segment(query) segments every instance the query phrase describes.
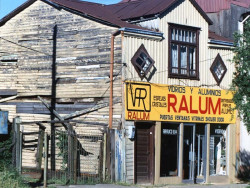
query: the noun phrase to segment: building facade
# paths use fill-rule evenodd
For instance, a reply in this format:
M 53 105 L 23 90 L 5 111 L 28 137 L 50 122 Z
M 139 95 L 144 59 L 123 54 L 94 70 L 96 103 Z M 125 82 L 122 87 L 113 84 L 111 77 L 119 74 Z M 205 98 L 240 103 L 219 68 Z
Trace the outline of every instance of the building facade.
M 45 120 L 51 120 L 51 113 L 44 108 L 36 96 L 41 96 L 50 101 L 62 116 L 80 109 L 91 108 L 106 102 L 109 106 L 79 117 L 78 120 L 87 121 L 87 126 L 82 122 L 74 125 L 76 131 L 86 131 L 94 129 L 95 124 L 102 123 L 113 132 L 107 148 L 111 148 L 111 156 L 108 156 L 112 179 L 129 183 L 176 184 L 196 181 L 209 183 L 222 182 L 229 183 L 235 181 L 235 150 L 236 115 L 233 110 L 232 95 L 228 90 L 233 77 L 234 65 L 230 60 L 233 56 L 232 50 L 233 45 L 232 41 L 208 31 L 212 22 L 206 14 L 194 0 L 184 0 L 130 1 L 106 6 L 92 3 L 64 0 L 31 0 L 1 20 L 0 37 L 1 64 L 0 68 L 2 77 L 1 96 L 5 101 L 0 106 L 1 110 L 9 111 L 10 118 L 19 115 L 24 121 Z M 30 166 L 34 160 L 35 152 L 26 151 L 27 158 L 23 162 L 24 166 Z M 95 154 L 87 157 L 91 160 L 98 160 L 98 152 L 93 142 L 90 151 Z M 34 124 L 23 128 L 30 131 L 36 129 Z M 101 134 L 103 130 L 96 128 L 96 134 Z M 54 126 L 46 125 L 49 131 Z
M 197 112 L 198 108 L 202 106 L 202 97 L 214 97 L 209 92 L 221 92 L 222 101 L 228 101 L 223 106 L 233 106 L 232 102 L 225 92 L 230 87 L 234 65 L 229 61 L 233 56 L 231 49 L 233 43 L 228 40 L 215 35 L 209 29 L 210 20 L 200 12 L 194 1 L 178 1 L 170 6 L 161 4 L 161 10 L 152 15 L 146 15 L 139 9 L 136 14 L 126 18 L 121 14 L 122 19 L 127 20 L 136 24 L 162 33 L 164 37 L 139 35 L 125 31 L 122 38 L 123 48 L 123 63 L 127 63 L 124 69 L 124 97 L 123 112 L 125 133 L 129 138 L 131 130 L 135 129 L 135 135 L 134 139 L 125 138 L 124 164 L 126 181 L 134 183 L 144 183 L 165 184 L 191 182 L 196 178 L 200 182 L 204 181 L 208 183 L 221 182 L 229 183 L 235 181 L 235 171 L 234 167 L 235 155 L 235 129 L 236 125 L 235 114 L 228 109 L 226 113 L 230 121 L 219 122 L 223 115 L 219 113 L 216 120 L 210 112 L 206 113 Z M 218 61 L 226 64 L 220 66 L 220 76 L 212 72 L 218 68 L 213 67 Z M 148 60 L 142 61 L 138 54 L 146 54 Z M 133 5 L 140 7 L 140 1 Z M 140 13 L 145 16 L 136 17 Z M 144 6 L 145 13 L 148 10 Z M 231 115 L 234 116 L 231 122 Z M 202 95 L 201 91 L 206 91 Z M 195 95 L 200 93 L 201 96 Z

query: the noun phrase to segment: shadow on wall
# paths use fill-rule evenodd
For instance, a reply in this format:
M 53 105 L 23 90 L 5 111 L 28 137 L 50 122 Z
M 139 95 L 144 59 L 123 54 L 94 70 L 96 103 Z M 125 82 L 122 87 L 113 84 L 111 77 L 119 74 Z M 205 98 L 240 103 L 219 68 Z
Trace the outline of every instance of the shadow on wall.
M 246 151 L 247 150 L 244 150 L 240 151 L 237 155 L 237 160 L 239 165 L 238 168 L 238 174 L 237 176 L 240 180 L 245 181 L 250 181 L 250 152 Z

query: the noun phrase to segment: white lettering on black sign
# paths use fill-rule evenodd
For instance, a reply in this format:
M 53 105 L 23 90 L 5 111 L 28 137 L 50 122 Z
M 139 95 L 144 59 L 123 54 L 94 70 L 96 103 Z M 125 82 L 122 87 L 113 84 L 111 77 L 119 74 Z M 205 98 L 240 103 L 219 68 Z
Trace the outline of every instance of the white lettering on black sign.
M 225 132 L 225 130 L 221 129 L 215 129 L 215 134 L 224 134 Z
M 177 130 L 171 129 L 163 129 L 163 134 L 168 135 L 177 135 Z

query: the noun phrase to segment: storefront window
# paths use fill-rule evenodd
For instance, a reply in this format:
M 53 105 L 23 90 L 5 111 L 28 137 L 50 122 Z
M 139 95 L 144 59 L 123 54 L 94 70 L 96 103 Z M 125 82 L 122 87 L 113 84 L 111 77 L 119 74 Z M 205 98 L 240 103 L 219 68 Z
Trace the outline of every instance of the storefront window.
M 210 161 L 209 159 L 210 167 L 210 175 L 226 175 L 226 165 L 227 167 L 226 158 L 226 127 L 228 126 L 224 125 L 211 125 L 210 144 Z
M 161 130 L 161 156 L 160 175 L 162 177 L 173 176 L 177 176 L 178 174 L 178 149 L 179 145 L 178 138 L 179 138 L 178 134 L 179 130 L 178 132 L 179 125 L 178 124 L 162 123 Z

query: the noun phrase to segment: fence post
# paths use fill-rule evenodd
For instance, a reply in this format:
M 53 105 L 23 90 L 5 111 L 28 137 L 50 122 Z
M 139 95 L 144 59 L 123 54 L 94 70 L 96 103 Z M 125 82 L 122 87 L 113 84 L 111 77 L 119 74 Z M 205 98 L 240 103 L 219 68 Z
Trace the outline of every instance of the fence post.
M 43 130 L 40 126 L 39 128 L 39 132 L 38 141 L 38 145 L 36 157 L 36 166 L 38 170 L 41 170 L 42 158 L 43 147 L 44 137 L 44 128 Z
M 70 181 L 71 183 L 71 181 L 74 177 L 74 151 L 73 153 L 74 148 L 74 144 L 73 129 L 72 125 L 71 124 L 68 128 L 68 177 Z
M 13 143 L 12 156 L 12 163 L 13 167 L 16 167 L 16 141 L 17 143 L 16 136 L 16 118 L 13 118 L 13 125 L 12 123 L 13 132 L 12 145 Z
M 107 137 L 106 133 L 104 133 L 103 138 L 103 181 L 107 180 L 106 179 L 106 151 Z
M 47 133 L 44 133 L 44 155 L 43 153 L 44 161 L 44 188 L 48 187 L 47 186 L 47 178 L 48 162 L 48 138 Z
M 20 132 L 20 139 L 19 144 L 20 142 L 19 147 L 20 147 L 19 150 L 20 154 L 19 152 L 19 169 L 18 167 L 19 174 L 22 174 L 22 148 L 23 138 L 23 134 L 24 133 Z
M 74 184 L 77 184 L 77 163 L 78 165 L 77 156 L 78 151 L 77 153 L 78 148 L 76 147 L 78 147 L 77 140 L 77 135 L 74 135 L 74 148 L 73 152 L 74 160 Z
M 15 153 L 14 165 L 15 167 L 19 172 L 19 173 L 22 171 L 20 171 L 22 163 L 21 165 L 21 158 L 22 142 L 22 138 L 20 134 L 20 124 L 21 122 L 20 117 L 16 116 L 18 117 L 14 118 L 13 123 L 14 130 L 15 144 L 15 151 L 12 153 Z

